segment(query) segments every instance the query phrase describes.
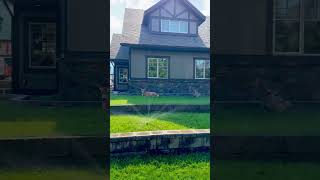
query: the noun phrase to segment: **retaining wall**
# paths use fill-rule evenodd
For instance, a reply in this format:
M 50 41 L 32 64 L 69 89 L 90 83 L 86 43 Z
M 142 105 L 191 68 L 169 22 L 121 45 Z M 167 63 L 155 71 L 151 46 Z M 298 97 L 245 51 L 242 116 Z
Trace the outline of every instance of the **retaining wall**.
M 59 137 L 55 138 L 20 138 L 4 139 L 0 139 L 0 161 L 5 161 L 6 159 L 10 159 L 19 157 L 26 158 L 38 159 L 47 158 L 65 158 L 86 159 L 94 157 L 106 157 L 107 153 L 107 137 Z
M 210 146 L 210 130 L 168 130 L 166 131 L 153 131 L 130 133 L 121 133 L 111 134 L 110 145 L 110 151 L 112 154 L 143 153 L 159 153 L 178 152 L 201 150 L 209 150 Z
M 217 135 L 211 138 L 213 138 L 214 149 L 211 152 L 215 159 L 270 159 L 274 158 L 278 159 L 303 160 L 320 160 L 320 136 L 221 136 Z

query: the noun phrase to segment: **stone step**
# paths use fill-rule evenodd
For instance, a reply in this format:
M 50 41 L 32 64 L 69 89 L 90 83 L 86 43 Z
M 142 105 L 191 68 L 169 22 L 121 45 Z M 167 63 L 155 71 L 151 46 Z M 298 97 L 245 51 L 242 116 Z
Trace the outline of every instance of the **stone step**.
M 10 89 L 11 87 L 11 81 L 9 80 L 0 80 L 0 89 Z
M 10 94 L 11 92 L 11 88 L 0 88 L 0 93 L 1 95 Z

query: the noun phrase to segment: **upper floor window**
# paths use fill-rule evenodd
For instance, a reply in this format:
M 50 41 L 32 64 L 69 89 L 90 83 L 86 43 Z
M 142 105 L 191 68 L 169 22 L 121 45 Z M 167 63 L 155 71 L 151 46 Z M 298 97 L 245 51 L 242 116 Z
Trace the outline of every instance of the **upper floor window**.
M 274 0 L 274 18 L 273 22 L 274 26 L 274 53 L 290 53 L 301 54 L 305 53 L 310 54 L 320 54 L 320 0 Z
M 210 77 L 210 60 L 206 59 L 195 59 L 195 79 L 209 79 Z
M 156 57 L 150 57 L 148 58 L 147 59 L 147 72 L 148 78 L 152 78 L 167 79 L 168 77 L 168 58 Z
M 166 19 L 161 19 L 161 32 L 165 32 L 178 33 L 186 33 L 187 35 L 188 31 L 188 22 L 186 21 L 182 21 Z

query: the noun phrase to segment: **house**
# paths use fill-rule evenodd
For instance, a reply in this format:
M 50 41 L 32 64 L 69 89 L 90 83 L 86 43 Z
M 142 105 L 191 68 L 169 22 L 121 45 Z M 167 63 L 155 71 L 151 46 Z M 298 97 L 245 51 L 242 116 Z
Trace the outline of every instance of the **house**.
M 14 0 L 13 24 L 12 28 L 13 34 L 13 61 L 12 84 L 14 93 L 29 94 L 47 94 L 45 95 L 57 94 L 62 100 L 96 100 L 101 97 L 97 84 L 101 84 L 106 81 L 107 73 L 106 63 L 108 42 L 107 31 L 107 21 L 108 17 L 107 8 L 107 1 L 103 0 Z
M 320 0 L 237 0 L 216 0 L 212 2 L 213 45 L 212 49 L 214 61 L 214 82 L 215 100 L 222 100 L 255 101 L 259 100 L 268 93 L 276 94 L 284 99 L 292 101 L 320 101 L 320 95 Z
M 11 73 L 11 17 L 10 13 L 7 9 L 6 6 L 3 1 L 0 1 L 0 80 L 3 80 L 10 81 Z M 8 5 L 12 5 L 11 1 L 10 3 L 9 1 Z M 1 85 L 0 86 L 0 88 L 4 88 Z
M 191 94 L 197 91 L 203 94 L 210 94 L 210 17 L 205 16 L 187 0 L 161 0 L 145 11 L 143 10 L 126 8 L 125 10 L 122 33 L 120 34 L 113 34 L 110 49 L 110 60 L 114 62 L 115 66 L 114 71 L 114 87 L 116 91 L 122 91 L 130 93 L 141 93 L 141 89 L 148 91 L 153 91 L 162 94 Z

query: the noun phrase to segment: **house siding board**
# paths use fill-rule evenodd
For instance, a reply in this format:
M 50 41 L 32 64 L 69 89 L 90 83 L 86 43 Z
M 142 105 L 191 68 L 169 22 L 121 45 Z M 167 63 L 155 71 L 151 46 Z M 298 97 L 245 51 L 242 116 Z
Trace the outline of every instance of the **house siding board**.
M 184 11 L 185 9 L 186 11 L 186 7 L 183 3 L 182 4 L 180 0 L 174 0 L 176 1 L 175 6 L 175 10 L 176 14 L 178 14 Z
M 182 14 L 178 14 L 177 18 L 188 19 L 188 15 L 189 17 L 188 12 L 189 11 L 185 11 L 185 12 L 180 13 Z
M 2 30 L 0 30 L 0 40 L 11 40 L 11 25 L 12 19 L 10 14 L 7 10 L 7 9 L 4 4 L 3 1 L 0 1 L 0 17 L 4 18 L 2 19 Z
M 214 18 L 213 20 L 214 38 L 213 45 L 214 43 L 213 51 L 218 54 L 266 54 L 266 47 L 267 13 L 267 0 L 262 0 L 258 1 L 254 0 L 244 0 L 240 1 L 230 0 L 225 0 L 223 1 L 213 1 L 213 8 L 212 10 Z
M 190 30 L 191 35 L 192 34 L 197 34 L 197 22 L 194 22 L 190 21 L 189 29 L 190 27 L 189 31 Z
M 168 0 L 163 6 L 163 8 L 167 10 L 172 14 L 174 14 L 174 0 Z
M 193 79 L 194 75 L 193 74 L 194 70 L 193 63 L 195 57 L 210 58 L 210 57 L 209 53 L 186 52 L 180 52 L 164 51 L 146 50 L 134 49 L 132 50 L 131 61 L 133 62 L 131 65 L 131 78 L 142 78 L 144 79 L 148 77 L 146 77 L 147 69 L 146 60 L 146 56 L 167 56 L 170 58 L 169 65 L 169 70 L 170 74 L 169 75 L 170 79 Z
M 68 38 L 67 43 L 67 47 L 69 51 L 76 51 L 99 52 L 106 52 L 108 45 L 108 36 L 107 32 L 109 27 L 107 26 L 105 21 L 101 19 L 101 15 L 105 17 L 109 15 L 105 11 L 107 8 L 107 1 L 101 0 L 91 0 L 89 4 L 87 0 L 68 0 L 67 3 L 68 7 L 67 22 L 68 29 L 67 36 Z M 84 10 L 87 12 L 92 12 L 90 13 L 85 13 Z M 101 13 L 106 13 L 102 15 Z
M 151 30 L 157 32 L 161 31 L 160 30 L 160 19 L 158 18 L 152 18 L 151 21 Z

